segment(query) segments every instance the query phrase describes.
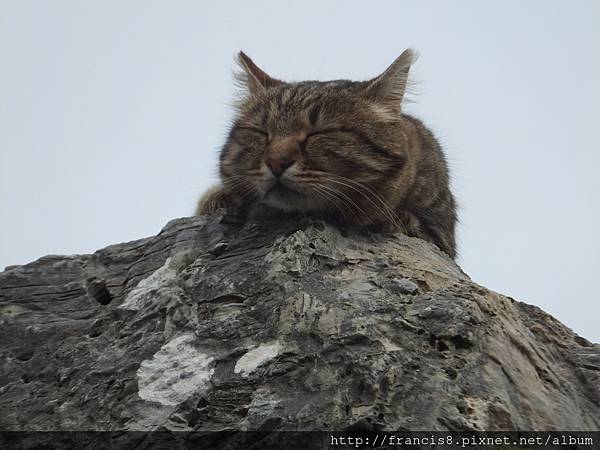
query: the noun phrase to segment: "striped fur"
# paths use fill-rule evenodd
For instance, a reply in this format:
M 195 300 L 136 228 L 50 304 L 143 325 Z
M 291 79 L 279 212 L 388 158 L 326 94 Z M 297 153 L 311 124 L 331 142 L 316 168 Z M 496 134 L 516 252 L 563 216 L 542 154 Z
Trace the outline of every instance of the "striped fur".
M 407 50 L 380 76 L 364 83 L 345 80 L 324 81 L 284 82 L 270 77 L 241 52 L 239 56 L 241 70 L 238 78 L 244 91 L 237 105 L 237 115 L 220 156 L 221 184 L 207 192 L 199 202 L 197 214 L 210 214 L 221 208 L 233 209 L 248 216 L 259 210 L 275 214 L 298 213 L 326 220 L 340 225 L 364 228 L 375 231 L 400 231 L 432 242 L 454 259 L 456 255 L 455 235 L 456 205 L 449 187 L 448 169 L 442 150 L 431 132 L 418 120 L 401 112 L 409 69 L 414 59 L 412 51 Z M 271 158 L 281 158 L 283 154 L 292 163 L 279 179 L 265 163 Z

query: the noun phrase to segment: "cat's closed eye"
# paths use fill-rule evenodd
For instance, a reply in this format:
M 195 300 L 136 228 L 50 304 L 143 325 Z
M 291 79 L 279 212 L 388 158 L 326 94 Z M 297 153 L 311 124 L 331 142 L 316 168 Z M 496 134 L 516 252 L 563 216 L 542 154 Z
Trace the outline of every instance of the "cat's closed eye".
M 307 134 L 307 138 L 314 136 L 335 133 L 353 133 L 353 131 L 348 129 L 338 128 L 326 128 L 328 129 L 323 129 L 311 131 Z
M 235 128 L 238 130 L 244 130 L 248 132 L 259 134 L 266 137 L 269 137 L 269 133 L 266 131 L 262 129 L 254 127 L 244 126 L 239 126 Z

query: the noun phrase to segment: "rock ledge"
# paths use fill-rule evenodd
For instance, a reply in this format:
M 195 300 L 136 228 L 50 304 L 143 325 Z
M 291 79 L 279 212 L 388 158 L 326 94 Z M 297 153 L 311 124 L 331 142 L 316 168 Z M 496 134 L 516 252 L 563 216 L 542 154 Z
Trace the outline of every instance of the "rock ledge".
M 540 309 L 502 296 L 472 282 L 451 259 L 426 242 L 398 234 L 348 235 L 322 223 L 241 223 L 234 217 L 195 217 L 173 220 L 156 237 L 110 246 L 91 255 L 45 257 L 24 266 L 12 266 L 0 275 L 0 357 L 0 430 L 143 430 L 162 429 L 179 431 L 336 429 L 399 430 L 596 430 L 600 428 L 600 345 L 589 343 Z

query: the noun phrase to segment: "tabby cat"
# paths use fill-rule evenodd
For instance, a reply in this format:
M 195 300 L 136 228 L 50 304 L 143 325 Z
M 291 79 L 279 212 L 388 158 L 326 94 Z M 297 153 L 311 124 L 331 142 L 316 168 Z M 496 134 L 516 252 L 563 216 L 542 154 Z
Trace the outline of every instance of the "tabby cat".
M 371 80 L 359 82 L 345 80 L 286 82 L 270 77 L 242 52 L 237 55 L 241 69 L 237 75 L 244 93 L 237 103 L 237 115 L 220 155 L 221 184 L 205 193 L 198 203 L 197 214 L 210 214 L 224 208 L 251 216 L 255 210 L 268 211 L 276 216 L 297 213 L 347 226 L 376 231 L 399 231 L 434 243 L 452 258 L 456 257 L 455 226 L 457 219 L 455 201 L 449 187 L 449 176 L 444 154 L 432 133 L 417 119 L 401 112 L 406 89 L 409 70 L 415 58 L 411 50 L 407 49 L 382 74 Z

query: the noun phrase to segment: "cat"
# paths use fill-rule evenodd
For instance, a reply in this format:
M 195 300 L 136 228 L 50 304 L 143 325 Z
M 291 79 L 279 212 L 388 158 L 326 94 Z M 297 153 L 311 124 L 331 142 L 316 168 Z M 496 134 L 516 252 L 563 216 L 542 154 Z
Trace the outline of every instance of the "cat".
M 449 186 L 449 175 L 444 153 L 432 133 L 417 119 L 402 112 L 409 70 L 415 59 L 414 52 L 408 48 L 380 75 L 368 81 L 352 81 L 346 80 L 287 82 L 269 76 L 241 51 L 238 55 L 239 70 L 237 77 L 243 92 L 236 105 L 236 117 L 220 154 L 220 185 L 209 190 L 201 197 L 196 211 L 197 215 L 212 214 L 223 208 L 250 216 L 258 210 L 284 215 L 293 212 L 342 225 L 371 231 L 400 232 L 426 240 L 436 245 L 452 258 L 456 257 L 455 227 L 457 219 L 456 204 Z

